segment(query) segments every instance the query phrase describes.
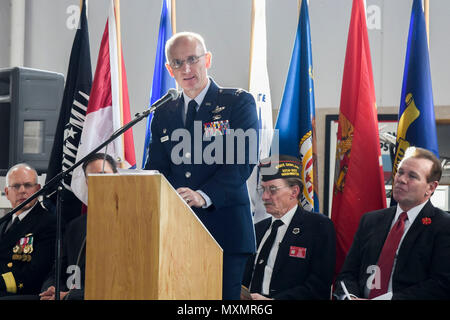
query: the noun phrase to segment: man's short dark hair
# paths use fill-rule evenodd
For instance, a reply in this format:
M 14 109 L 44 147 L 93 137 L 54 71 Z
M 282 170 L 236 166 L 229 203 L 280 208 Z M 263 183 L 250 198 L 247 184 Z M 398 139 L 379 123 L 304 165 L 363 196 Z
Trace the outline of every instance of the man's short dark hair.
M 442 174 L 442 168 L 441 164 L 439 160 L 434 153 L 426 149 L 418 147 L 410 147 L 405 151 L 405 155 L 402 161 L 409 158 L 426 159 L 432 161 L 432 167 L 429 173 L 426 178 L 427 178 L 427 182 L 437 181 L 439 182 L 441 178 Z
M 88 157 L 84 162 L 82 166 L 83 171 L 86 175 L 86 169 L 89 164 L 94 161 L 99 160 L 105 161 L 109 163 L 114 173 L 116 173 L 118 172 L 116 162 L 109 154 L 101 153 L 95 153 Z

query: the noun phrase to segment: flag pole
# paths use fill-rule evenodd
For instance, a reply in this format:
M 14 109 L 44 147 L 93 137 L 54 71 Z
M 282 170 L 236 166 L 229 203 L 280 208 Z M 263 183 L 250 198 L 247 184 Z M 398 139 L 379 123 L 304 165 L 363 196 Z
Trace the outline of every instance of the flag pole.
M 122 85 L 123 81 L 122 68 L 122 52 L 121 35 L 120 12 L 120 0 L 114 0 L 114 14 L 116 27 L 116 31 L 117 39 L 116 38 L 117 46 L 117 51 L 118 79 L 118 84 L 119 100 L 121 124 L 122 125 L 124 124 L 123 105 L 123 89 Z M 123 150 L 123 154 L 121 156 L 122 159 L 125 159 L 125 150 Z M 125 137 L 121 136 L 123 146 Z M 120 164 L 121 168 L 123 165 L 123 161 L 121 161 Z
M 80 7 L 79 5 L 80 11 L 80 15 L 83 8 L 83 0 L 80 0 Z M 88 0 L 86 0 L 86 18 L 88 15 Z
M 121 43 L 121 39 L 120 12 L 120 0 L 114 0 L 114 13 L 116 22 L 117 48 L 117 57 L 118 61 L 117 61 L 119 68 L 118 67 L 119 83 L 119 100 L 121 113 L 121 117 L 123 120 L 123 115 L 122 113 L 123 107 L 123 103 L 122 96 L 123 98 L 122 85 L 122 70 L 121 66 L 122 56 Z
M 171 9 L 170 7 L 171 16 L 172 34 L 175 34 L 176 32 L 176 0 L 171 0 Z M 178 83 L 176 82 L 175 84 L 177 89 L 179 89 Z
M 251 22 L 251 32 L 250 41 L 249 62 L 248 81 L 248 88 L 250 89 L 251 74 L 252 66 L 253 49 L 254 45 L 253 46 L 254 41 L 254 37 L 255 19 L 255 9 L 256 11 L 255 5 L 256 7 L 255 1 L 258 1 L 256 0 L 252 0 Z
M 175 34 L 176 32 L 176 0 L 171 0 L 171 18 L 172 30 L 172 34 Z
M 425 22 L 426 28 L 427 38 L 428 48 L 429 46 L 429 0 L 424 0 L 424 10 Z

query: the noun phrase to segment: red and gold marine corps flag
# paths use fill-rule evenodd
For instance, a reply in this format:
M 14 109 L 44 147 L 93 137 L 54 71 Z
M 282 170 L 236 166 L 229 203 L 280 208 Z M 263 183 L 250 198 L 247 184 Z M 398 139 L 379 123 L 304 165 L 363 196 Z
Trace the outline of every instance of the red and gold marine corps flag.
M 379 137 L 376 103 L 365 11 L 363 0 L 354 0 L 353 4 L 347 44 L 341 93 L 339 120 L 337 136 L 336 160 L 332 209 L 331 218 L 335 226 L 337 238 L 337 251 L 336 272 L 340 271 L 346 255 L 351 245 L 361 217 L 366 212 L 386 207 L 385 189 L 383 175 Z

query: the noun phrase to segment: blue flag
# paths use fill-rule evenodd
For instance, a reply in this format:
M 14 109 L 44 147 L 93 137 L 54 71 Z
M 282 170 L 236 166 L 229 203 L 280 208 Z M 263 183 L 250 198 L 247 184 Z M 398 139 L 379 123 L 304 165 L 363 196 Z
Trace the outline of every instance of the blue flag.
M 165 66 L 165 43 L 172 35 L 172 29 L 170 13 L 166 0 L 163 0 L 160 21 L 159 32 L 156 53 L 154 71 L 150 99 L 150 103 L 149 107 L 156 101 L 167 93 L 168 89 L 176 87 L 175 81 L 168 72 Z M 150 114 L 147 121 L 142 167 L 144 168 L 147 159 L 149 146 L 151 139 L 151 127 L 152 114 Z
M 302 1 L 299 20 L 296 37 L 284 92 L 278 116 L 275 127 L 278 131 L 279 137 L 279 153 L 289 155 L 300 158 L 302 165 L 301 179 L 303 182 L 303 193 L 301 199 L 301 203 L 305 209 L 318 212 L 319 208 L 318 196 L 317 192 L 318 188 L 315 135 L 315 112 L 313 70 L 311 47 L 310 27 L 307 1 Z
M 424 14 L 421 0 L 414 0 L 412 8 L 405 63 L 404 74 L 398 119 L 398 123 L 396 147 L 396 152 L 393 164 L 393 177 L 395 176 L 398 166 L 404 155 L 406 149 L 410 146 L 415 146 L 427 149 L 431 151 L 439 158 L 435 118 L 428 49 L 427 36 Z

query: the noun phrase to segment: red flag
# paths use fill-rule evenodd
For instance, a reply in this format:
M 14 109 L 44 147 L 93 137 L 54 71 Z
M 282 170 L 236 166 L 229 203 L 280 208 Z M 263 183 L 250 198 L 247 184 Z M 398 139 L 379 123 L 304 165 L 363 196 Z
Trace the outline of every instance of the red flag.
M 363 0 L 353 0 L 352 11 L 346 53 L 342 85 L 336 151 L 336 165 L 331 219 L 334 223 L 337 237 L 337 251 L 336 272 L 340 271 L 346 255 L 351 245 L 361 217 L 366 212 L 386 207 L 385 189 L 380 149 L 376 103 L 369 44 L 367 31 L 365 10 Z
M 91 151 L 109 138 L 111 134 L 131 120 L 127 84 L 118 23 L 118 9 L 111 0 L 109 15 L 105 28 L 99 52 L 96 70 L 86 113 L 86 117 L 76 160 L 77 162 Z M 136 164 L 132 129 L 129 129 L 120 137 L 108 145 L 106 152 L 118 161 L 119 168 L 134 168 Z M 71 187 L 76 196 L 87 205 L 87 191 L 84 174 L 80 166 L 74 170 Z M 104 148 L 99 152 L 105 152 Z

